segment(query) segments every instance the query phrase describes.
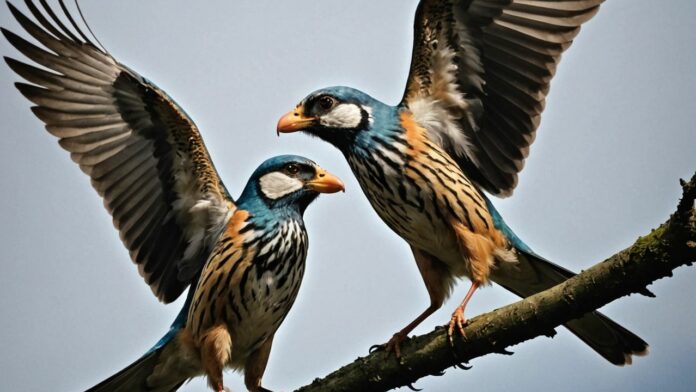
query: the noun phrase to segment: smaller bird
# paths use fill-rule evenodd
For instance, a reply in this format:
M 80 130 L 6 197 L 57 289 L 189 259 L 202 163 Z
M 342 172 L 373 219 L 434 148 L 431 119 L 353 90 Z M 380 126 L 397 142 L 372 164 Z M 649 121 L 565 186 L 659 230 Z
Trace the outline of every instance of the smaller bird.
M 15 83 L 20 92 L 36 105 L 31 109 L 92 181 L 141 275 L 161 302 L 171 303 L 190 286 L 185 304 L 166 335 L 141 358 L 89 391 L 173 391 L 189 379 L 205 373 L 211 389 L 224 391 L 222 371 L 226 368 L 244 371 L 245 385 L 251 391 L 264 391 L 262 380 L 275 334 L 296 299 L 303 275 L 309 242 L 302 217 L 306 208 L 321 193 L 333 193 L 345 189 L 342 182 L 307 158 L 287 154 L 268 159 L 255 170 L 238 199 L 234 200 L 222 183 L 195 124 L 166 93 L 95 46 L 79 28 L 61 0 L 63 12 L 75 31 L 68 28 L 42 0 L 43 13 L 31 0 L 25 3 L 37 22 L 32 21 L 9 2 L 8 8 L 22 27 L 46 48 L 41 48 L 3 28 L 2 33 L 13 46 L 44 69 L 5 57 L 8 66 L 30 83 Z
M 264 391 L 261 381 L 269 356 L 275 332 L 288 313 L 297 295 L 304 272 L 308 240 L 302 217 L 307 206 L 321 193 L 332 193 L 343 189 L 342 182 L 319 167 L 309 159 L 298 156 L 286 155 L 268 159 L 252 174 L 235 207 L 217 238 L 197 281 L 193 281 L 185 305 L 168 332 L 152 349 L 134 363 L 89 390 L 94 392 L 109 391 L 174 391 L 184 382 L 203 373 L 207 375 L 210 386 L 217 391 L 223 390 L 222 370 L 226 367 L 245 371 L 245 384 L 250 391 Z
M 470 288 L 450 319 L 448 332 L 451 340 L 455 331 L 464 334 L 465 308 L 477 288 L 494 282 L 522 297 L 527 297 L 560 283 L 574 275 L 571 271 L 549 262 L 532 251 L 506 224 L 484 193 L 508 197 L 514 189 L 539 123 L 549 85 L 563 51 L 569 47 L 582 24 L 594 16 L 603 0 L 568 0 L 546 1 L 508 0 L 420 0 L 415 16 L 412 61 L 404 97 L 395 107 L 384 103 L 359 90 L 341 86 L 324 88 L 311 93 L 278 121 L 278 132 L 303 132 L 332 144 L 341 151 L 373 208 L 384 222 L 409 244 L 429 295 L 430 305 L 388 341 L 386 348 L 399 356 L 401 343 L 414 328 L 441 307 L 458 278 L 467 277 L 471 282 Z M 564 325 L 607 360 L 616 365 L 631 364 L 631 355 L 644 355 L 648 346 L 642 339 L 598 312 L 591 312 Z

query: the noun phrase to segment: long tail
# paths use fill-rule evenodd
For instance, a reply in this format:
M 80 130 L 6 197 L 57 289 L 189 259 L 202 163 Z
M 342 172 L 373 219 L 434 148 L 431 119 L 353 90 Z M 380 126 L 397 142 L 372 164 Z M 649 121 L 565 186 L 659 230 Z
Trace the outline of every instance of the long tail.
M 136 391 L 167 392 L 176 391 L 189 377 L 185 372 L 165 378 L 163 383 L 161 379 L 155 387 L 148 382 L 148 378 L 153 374 L 157 365 L 164 362 L 172 356 L 176 355 L 178 350 L 177 343 L 175 339 L 180 330 L 184 327 L 186 320 L 193 290 L 191 289 L 184 306 L 166 334 L 146 353 L 137 360 L 120 371 L 85 392 L 127 392 Z
M 491 277 L 493 281 L 521 297 L 527 297 L 552 287 L 574 276 L 574 273 L 547 260 L 537 255 L 515 235 L 489 201 L 487 206 L 493 217 L 496 227 L 503 232 L 518 250 L 518 263 L 505 265 L 501 265 L 500 269 L 494 271 Z M 593 311 L 577 319 L 572 320 L 564 324 L 569 330 L 603 357 L 615 365 L 631 364 L 632 360 L 631 355 L 645 356 L 648 351 L 648 344 L 639 337 L 599 312 Z
M 166 387 L 154 389 L 149 387 L 147 383 L 147 379 L 153 372 L 160 359 L 160 357 L 163 347 L 154 351 L 149 352 L 122 370 L 95 386 L 85 392 L 117 392 L 140 391 L 148 391 L 167 392 L 176 391 L 186 380 L 186 379 Z

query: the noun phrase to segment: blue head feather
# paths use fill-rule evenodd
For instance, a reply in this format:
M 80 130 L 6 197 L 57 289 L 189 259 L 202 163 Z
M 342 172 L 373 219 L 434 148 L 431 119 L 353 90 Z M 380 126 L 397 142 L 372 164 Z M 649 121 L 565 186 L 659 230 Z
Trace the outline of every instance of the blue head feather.
M 257 219 L 272 220 L 280 220 L 292 215 L 294 217 L 301 219 L 303 213 L 306 207 L 318 196 L 318 192 L 303 188 L 280 198 L 275 200 L 268 199 L 261 191 L 259 182 L 260 178 L 269 173 L 282 170 L 287 164 L 294 163 L 313 167 L 317 167 L 316 163 L 309 159 L 298 155 L 282 155 L 267 159 L 256 169 L 250 177 L 242 193 L 237 201 L 237 206 L 250 212 L 252 216 Z
M 374 98 L 363 92 L 354 88 L 345 86 L 332 86 L 316 90 L 310 94 L 302 101 L 305 103 L 313 99 L 322 95 L 328 95 L 337 98 L 340 102 L 353 103 L 372 107 L 380 105 L 387 106 Z
M 333 97 L 340 104 L 352 104 L 360 107 L 363 119 L 357 127 L 351 128 L 334 128 L 317 125 L 303 130 L 309 134 L 318 137 L 332 144 L 341 150 L 344 154 L 350 151 L 354 152 L 357 149 L 370 147 L 375 138 L 388 138 L 401 131 L 398 118 L 399 108 L 387 105 L 359 90 L 344 86 L 334 86 L 316 90 L 303 99 L 301 103 L 305 108 L 305 115 L 312 117 L 320 116 L 315 107 L 316 100 L 323 96 Z

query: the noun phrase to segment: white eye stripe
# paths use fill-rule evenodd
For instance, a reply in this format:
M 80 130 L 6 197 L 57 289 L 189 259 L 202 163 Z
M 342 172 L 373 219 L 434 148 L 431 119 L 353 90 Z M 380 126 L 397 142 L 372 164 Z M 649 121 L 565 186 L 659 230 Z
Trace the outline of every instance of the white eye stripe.
M 355 128 L 362 122 L 362 108 L 354 104 L 350 104 L 342 103 L 333 108 L 332 110 L 320 117 L 319 122 L 323 126 L 331 128 Z
M 303 183 L 299 179 L 291 177 L 282 172 L 276 171 L 263 175 L 259 180 L 260 188 L 266 197 L 275 200 L 303 188 Z

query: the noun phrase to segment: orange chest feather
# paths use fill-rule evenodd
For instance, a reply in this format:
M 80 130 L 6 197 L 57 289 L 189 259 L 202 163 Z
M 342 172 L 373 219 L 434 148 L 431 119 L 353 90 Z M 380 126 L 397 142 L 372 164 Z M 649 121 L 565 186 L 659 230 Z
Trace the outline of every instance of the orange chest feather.
M 403 112 L 400 116 L 401 124 L 405 132 L 405 138 L 410 148 L 406 153 L 410 159 L 404 174 L 422 186 L 431 188 L 442 212 L 448 216 L 452 224 L 461 223 L 471 231 L 478 233 L 489 233 L 497 231 L 493 227 L 492 219 L 486 207 L 485 201 L 478 190 L 465 175 L 453 158 L 428 136 L 428 131 L 418 124 L 410 112 Z

